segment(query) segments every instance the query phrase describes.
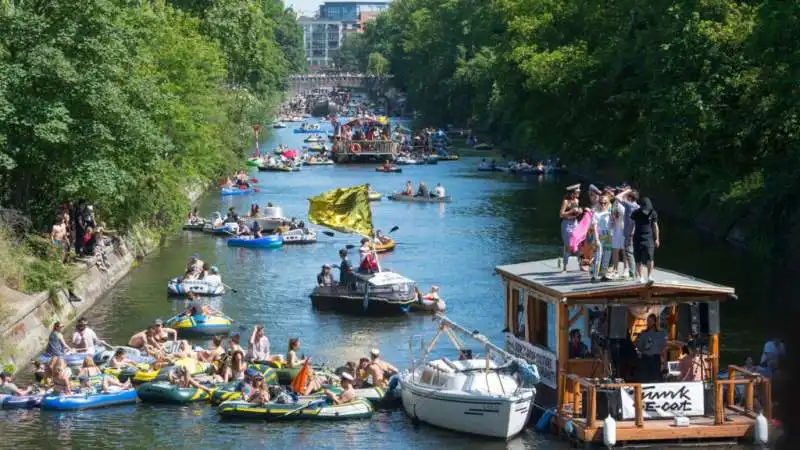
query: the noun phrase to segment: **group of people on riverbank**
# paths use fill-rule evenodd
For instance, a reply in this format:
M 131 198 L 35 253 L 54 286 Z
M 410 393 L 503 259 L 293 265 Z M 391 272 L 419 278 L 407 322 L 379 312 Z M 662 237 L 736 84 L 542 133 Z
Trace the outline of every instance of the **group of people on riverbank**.
M 101 271 L 106 271 L 109 266 L 106 256 L 106 249 L 113 244 L 113 231 L 106 229 L 105 224 L 96 220 L 94 206 L 82 199 L 76 205 L 69 202 L 62 204 L 56 214 L 50 231 L 49 238 L 61 260 L 67 262 L 73 248 L 75 257 L 80 258 L 91 257 Z
M 559 213 L 563 245 L 563 254 L 560 264 L 562 271 L 566 271 L 570 255 L 579 255 L 581 270 L 589 270 L 592 281 L 605 281 L 630 278 L 645 283 L 652 281 L 655 249 L 659 247 L 661 237 L 657 213 L 648 197 L 639 198 L 639 192 L 626 184 L 619 187 L 607 186 L 603 191 L 591 183 L 588 189 L 589 206 L 580 206 L 581 184 L 568 185 Z M 620 261 L 623 265 L 623 271 L 618 271 Z

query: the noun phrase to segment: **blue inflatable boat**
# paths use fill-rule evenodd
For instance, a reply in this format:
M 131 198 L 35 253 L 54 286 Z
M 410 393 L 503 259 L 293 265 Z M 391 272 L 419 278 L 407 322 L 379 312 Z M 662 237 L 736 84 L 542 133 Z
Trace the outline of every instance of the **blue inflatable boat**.
M 227 241 L 227 245 L 230 247 L 259 248 L 276 248 L 282 246 L 283 241 L 280 235 L 270 235 L 260 238 L 232 238 Z
M 237 187 L 231 188 L 221 188 L 221 196 L 227 196 L 246 195 L 255 191 L 251 188 L 242 189 Z
M 73 353 L 64 355 L 63 357 L 66 363 L 70 367 L 81 367 L 85 358 L 88 357 L 94 359 L 95 354 L 102 352 L 102 349 L 95 353 Z M 44 364 L 48 364 L 53 356 L 45 354 L 37 358 L 38 362 Z
M 66 411 L 73 410 L 88 409 L 135 403 L 137 399 L 137 394 L 135 389 L 130 389 L 117 392 L 67 395 L 49 395 L 44 397 L 41 402 L 41 408 L 47 410 Z
M 42 396 L 15 396 L 4 394 L 0 394 L 0 409 L 32 409 L 40 406 L 42 400 Z

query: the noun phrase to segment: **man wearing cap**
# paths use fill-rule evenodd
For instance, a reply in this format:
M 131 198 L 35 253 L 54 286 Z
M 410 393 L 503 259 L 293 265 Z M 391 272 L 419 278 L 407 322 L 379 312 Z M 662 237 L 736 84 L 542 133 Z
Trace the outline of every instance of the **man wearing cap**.
M 14 375 L 7 371 L 3 371 L 0 375 L 0 394 L 5 394 L 15 396 L 23 396 L 27 395 L 32 391 L 32 387 L 21 389 L 13 383 Z
M 372 384 L 377 387 L 388 387 L 388 379 L 399 372 L 397 368 L 380 358 L 380 353 L 379 349 L 375 348 L 370 351 L 370 364 L 368 368 L 368 372 L 372 377 Z
M 341 386 L 343 391 L 338 395 L 327 389 L 324 390 L 325 396 L 335 404 L 342 404 L 350 402 L 356 397 L 354 388 L 353 387 L 353 383 L 354 377 L 350 374 L 344 371 L 341 375 Z
M 77 326 L 72 338 L 73 348 L 78 352 L 83 352 L 93 354 L 96 352 L 95 347 L 95 342 L 96 342 L 110 348 L 110 345 L 104 341 L 100 340 L 92 329 L 88 327 L 88 323 L 85 318 L 81 318 L 78 322 Z

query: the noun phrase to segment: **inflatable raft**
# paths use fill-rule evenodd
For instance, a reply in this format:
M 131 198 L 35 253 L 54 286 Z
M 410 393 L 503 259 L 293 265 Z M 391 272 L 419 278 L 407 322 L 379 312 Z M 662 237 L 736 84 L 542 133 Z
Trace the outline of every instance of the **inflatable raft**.
M 282 233 L 281 235 L 284 244 L 311 244 L 317 242 L 317 236 L 315 231 L 307 229 L 295 229 Z
M 186 388 L 181 388 L 164 381 L 158 381 L 141 384 L 136 391 L 139 398 L 144 402 L 173 404 L 180 405 L 207 400 L 210 396 L 209 392 L 194 387 Z
M 371 417 L 374 412 L 372 404 L 366 400 L 357 398 L 350 402 L 339 405 L 328 403 L 325 399 L 313 400 L 304 400 L 297 403 L 270 403 L 262 405 L 256 405 L 236 400 L 223 402 L 218 408 L 219 415 L 224 418 L 237 418 L 267 420 L 271 421 L 304 419 L 311 420 L 336 420 L 359 419 Z
M 224 283 L 219 283 L 211 282 L 204 280 L 185 280 L 181 277 L 177 277 L 170 280 L 168 283 L 167 289 L 168 295 L 175 296 L 184 296 L 189 292 L 202 296 L 222 296 L 225 292 Z
M 401 173 L 402 169 L 399 167 L 394 166 L 388 169 L 382 166 L 381 166 L 374 169 L 378 172 L 389 173 Z
M 32 409 L 40 406 L 42 399 L 42 395 L 34 396 L 15 396 L 4 394 L 0 394 L 0 409 L 4 409 L 8 410 L 13 409 Z
M 245 188 L 234 187 L 230 188 L 221 188 L 221 196 L 234 196 L 247 195 L 255 191 L 251 188 Z
M 307 160 L 303 161 L 303 165 L 308 166 L 325 166 L 334 165 L 334 161 L 329 159 L 316 159 L 314 160 Z
M 73 353 L 64 355 L 63 358 L 68 366 L 73 368 L 80 367 L 86 357 L 90 357 L 94 360 L 96 353 L 87 353 Z M 37 361 L 45 365 L 49 363 L 52 357 L 53 356 L 45 354 L 38 357 Z M 100 351 L 96 352 L 99 353 Z
M 183 230 L 194 231 L 201 231 L 205 228 L 206 224 L 205 219 L 195 219 L 193 220 L 187 220 L 183 226 Z
M 426 197 L 419 196 L 412 196 L 406 195 L 399 193 L 392 193 L 388 198 L 394 201 L 414 202 L 425 203 L 448 203 L 452 201 L 451 196 L 437 197 L 430 196 Z
M 287 166 L 279 165 L 262 165 L 258 166 L 258 171 L 273 172 L 288 172 L 301 171 L 300 167 Z
M 151 364 L 155 362 L 155 358 L 150 356 L 143 355 L 139 349 L 123 346 L 116 346 L 108 349 L 95 353 L 93 360 L 95 364 L 99 366 L 107 363 L 113 356 L 116 350 L 120 348 L 124 350 L 126 359 L 138 364 Z
M 165 366 L 158 368 L 154 368 L 142 370 L 138 368 L 124 369 L 123 373 L 128 374 L 133 373 L 131 380 L 133 384 L 140 384 L 150 382 L 168 380 L 169 375 L 176 367 L 181 366 L 186 367 L 191 375 L 197 375 L 205 373 L 211 365 L 209 363 L 199 362 L 190 358 L 185 358 L 176 361 L 174 365 Z M 122 381 L 123 374 L 120 374 L 120 381 Z
M 232 329 L 234 320 L 230 318 L 231 317 L 199 314 L 190 316 L 176 316 L 166 321 L 165 326 L 175 329 L 181 337 L 192 337 L 222 335 L 228 334 Z
M 66 411 L 98 408 L 135 403 L 137 398 L 137 393 L 135 389 L 128 389 L 116 392 L 66 395 L 49 395 L 44 397 L 41 402 L 41 408 L 47 410 Z
M 283 245 L 284 241 L 280 235 L 269 235 L 259 238 L 246 237 L 240 238 L 232 238 L 227 241 L 227 246 L 232 247 L 259 248 L 276 248 Z
M 382 253 L 394 250 L 396 244 L 393 239 L 389 238 L 388 240 L 382 243 L 373 243 L 373 246 L 377 254 L 378 253 Z

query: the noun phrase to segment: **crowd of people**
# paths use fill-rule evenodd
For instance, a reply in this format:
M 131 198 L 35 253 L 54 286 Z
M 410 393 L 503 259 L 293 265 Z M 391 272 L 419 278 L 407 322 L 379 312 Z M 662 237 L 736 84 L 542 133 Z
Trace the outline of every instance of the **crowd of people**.
M 62 204 L 56 214 L 50 231 L 49 238 L 59 258 L 64 262 L 68 262 L 71 256 L 78 258 L 91 258 L 100 271 L 107 271 L 110 265 L 107 259 L 107 249 L 114 245 L 114 231 L 107 229 L 104 222 L 100 222 L 96 219 L 94 206 L 82 199 L 76 204 L 69 202 Z
M 439 182 L 431 191 L 421 180 L 416 191 L 414 191 L 412 182 L 409 179 L 404 186 L 402 192 L 402 194 L 406 196 L 423 197 L 434 197 L 439 198 L 446 197 L 446 190 Z
M 654 263 L 654 253 L 661 243 L 661 235 L 658 223 L 658 215 L 650 199 L 646 196 L 640 200 L 638 191 L 626 184 L 616 188 L 609 186 L 602 191 L 593 184 L 589 186 L 588 206 L 581 206 L 580 198 L 581 190 L 580 184 L 568 186 L 559 212 L 563 245 L 563 258 L 559 261 L 562 271 L 566 271 L 570 256 L 575 255 L 579 257 L 581 270 L 590 272 L 592 282 L 620 279 L 633 279 L 643 283 L 651 282 Z M 589 221 L 585 234 L 580 227 L 582 221 Z M 586 214 L 591 214 L 591 219 L 587 218 Z

